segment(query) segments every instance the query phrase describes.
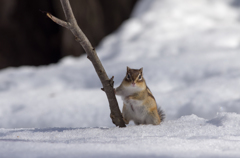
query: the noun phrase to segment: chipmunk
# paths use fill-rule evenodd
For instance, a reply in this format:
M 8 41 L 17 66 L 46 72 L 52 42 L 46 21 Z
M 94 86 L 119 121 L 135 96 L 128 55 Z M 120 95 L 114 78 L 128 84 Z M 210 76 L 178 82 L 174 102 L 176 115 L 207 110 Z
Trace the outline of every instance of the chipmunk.
M 127 68 L 127 73 L 120 86 L 116 88 L 115 93 L 117 95 L 121 96 L 124 104 L 123 107 L 122 111 L 123 119 L 126 124 L 128 124 L 130 120 L 133 120 L 136 125 L 143 124 L 150 124 L 157 125 L 164 120 L 165 115 L 161 109 L 157 107 L 157 105 L 155 99 L 150 90 L 147 86 L 144 78 L 143 77 L 143 68 L 139 69 L 132 69 L 128 67 Z

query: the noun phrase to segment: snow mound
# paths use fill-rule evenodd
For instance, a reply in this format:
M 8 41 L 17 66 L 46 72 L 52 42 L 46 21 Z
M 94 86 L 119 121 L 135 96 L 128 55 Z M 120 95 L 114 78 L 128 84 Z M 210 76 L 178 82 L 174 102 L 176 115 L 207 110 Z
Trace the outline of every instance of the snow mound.
M 219 127 L 219 126 L 223 126 L 227 128 L 231 128 L 236 127 L 240 125 L 240 115 L 239 115 L 235 113 L 227 113 L 223 112 L 225 113 L 218 113 L 216 117 L 212 119 L 207 122 L 208 123 L 215 125 Z
M 21 158 L 32 157 L 88 157 L 204 157 L 240 157 L 240 145 L 239 147 L 240 136 L 239 132 L 240 128 L 240 115 L 235 113 L 220 113 L 213 119 L 209 120 L 197 117 L 196 115 L 183 116 L 176 120 L 170 120 L 156 126 L 151 125 L 129 126 L 126 128 L 108 127 L 86 128 L 50 128 L 10 129 L 0 129 L 0 153 L 1 157 L 17 157 Z M 224 125 L 218 125 L 220 121 Z

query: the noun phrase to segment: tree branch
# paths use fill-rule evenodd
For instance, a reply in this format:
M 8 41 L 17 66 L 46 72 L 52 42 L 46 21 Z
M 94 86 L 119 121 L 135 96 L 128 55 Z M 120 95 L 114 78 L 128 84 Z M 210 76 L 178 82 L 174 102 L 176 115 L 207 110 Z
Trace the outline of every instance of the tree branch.
M 126 127 L 125 123 L 124 122 L 117 102 L 113 87 L 113 77 L 109 79 L 101 62 L 97 55 L 95 50 L 85 35 L 79 27 L 72 11 L 72 9 L 70 5 L 69 0 L 60 0 L 62 5 L 65 16 L 67 20 L 67 22 L 66 22 L 55 17 L 49 13 L 46 15 L 56 23 L 68 29 L 72 32 L 75 37 L 76 41 L 80 43 L 87 54 L 88 58 L 92 63 L 94 67 L 96 72 L 98 75 L 108 99 L 111 112 L 110 117 L 111 115 L 112 121 L 116 126 L 122 127 Z

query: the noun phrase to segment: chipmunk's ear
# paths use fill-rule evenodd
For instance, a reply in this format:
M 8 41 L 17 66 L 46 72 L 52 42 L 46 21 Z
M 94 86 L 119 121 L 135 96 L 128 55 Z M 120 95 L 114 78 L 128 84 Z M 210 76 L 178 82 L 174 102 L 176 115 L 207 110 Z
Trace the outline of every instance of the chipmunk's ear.
M 127 65 L 127 73 L 130 69 Z
M 138 70 L 142 73 L 143 71 L 143 67 Z

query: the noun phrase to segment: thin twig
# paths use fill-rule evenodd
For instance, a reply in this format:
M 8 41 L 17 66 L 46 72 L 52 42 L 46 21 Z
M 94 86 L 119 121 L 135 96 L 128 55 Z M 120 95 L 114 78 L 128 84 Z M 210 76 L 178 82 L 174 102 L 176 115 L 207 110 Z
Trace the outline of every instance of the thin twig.
M 52 14 L 47 12 L 46 14 L 51 20 L 60 25 L 68 29 L 70 28 L 68 23 L 62 20 L 57 18 L 58 17 L 53 16 Z

